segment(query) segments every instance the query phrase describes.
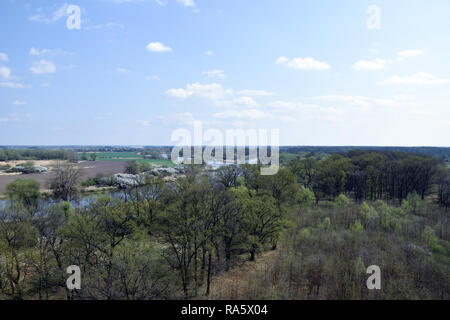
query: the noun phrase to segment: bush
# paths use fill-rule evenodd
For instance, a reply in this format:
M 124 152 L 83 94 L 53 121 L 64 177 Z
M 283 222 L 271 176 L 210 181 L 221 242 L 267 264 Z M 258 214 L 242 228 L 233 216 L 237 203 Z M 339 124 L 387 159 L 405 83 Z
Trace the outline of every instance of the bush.
M 7 171 L 11 169 L 11 166 L 7 164 L 5 165 L 0 165 L 0 170 L 5 171 Z
M 423 239 L 427 245 L 432 251 L 441 253 L 442 254 L 446 254 L 446 249 L 439 244 L 439 239 L 436 235 L 434 229 L 428 226 L 426 226 L 424 230 L 422 235 Z
M 359 220 L 356 220 L 350 227 L 350 229 L 352 232 L 359 233 L 364 231 L 364 228 Z
M 100 186 L 105 185 L 104 179 L 102 175 L 101 176 L 100 174 L 95 177 L 92 177 L 88 179 L 84 182 L 81 185 L 84 187 L 96 186 Z
M 332 227 L 331 221 L 329 217 L 327 217 L 322 221 L 323 222 L 319 224 L 319 228 L 323 230 L 329 231 L 333 228 Z
M 342 194 L 335 198 L 334 204 L 336 208 L 344 208 L 348 206 L 350 201 L 349 200 L 345 195 Z

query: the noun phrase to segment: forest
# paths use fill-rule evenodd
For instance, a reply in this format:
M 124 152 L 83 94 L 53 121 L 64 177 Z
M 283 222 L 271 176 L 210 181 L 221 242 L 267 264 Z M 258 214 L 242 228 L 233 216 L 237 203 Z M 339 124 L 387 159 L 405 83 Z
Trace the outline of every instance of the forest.
M 37 181 L 20 179 L 7 186 L 7 205 L 0 207 L 0 299 L 99 299 L 103 300 L 188 299 L 449 299 L 450 243 L 449 221 L 450 173 L 442 159 L 424 155 L 390 151 L 355 150 L 330 156 L 320 161 L 313 158 L 294 158 L 273 176 L 262 176 L 258 165 L 228 165 L 208 173 L 199 165 L 186 166 L 186 175 L 172 182 L 165 182 L 156 177 L 149 177 L 139 186 L 121 190 L 120 196 L 101 195 L 84 204 L 76 201 L 82 176 L 71 163 L 59 168 L 51 185 L 54 199 L 42 199 Z M 236 293 L 232 286 L 222 285 L 219 290 L 211 285 L 215 278 L 241 266 L 243 262 L 258 263 L 271 250 L 275 256 L 264 270 L 253 278 L 241 279 L 243 289 Z M 382 273 L 382 290 L 367 290 L 365 269 L 370 265 L 379 265 Z M 82 285 L 80 290 L 67 290 L 67 266 L 80 266 Z

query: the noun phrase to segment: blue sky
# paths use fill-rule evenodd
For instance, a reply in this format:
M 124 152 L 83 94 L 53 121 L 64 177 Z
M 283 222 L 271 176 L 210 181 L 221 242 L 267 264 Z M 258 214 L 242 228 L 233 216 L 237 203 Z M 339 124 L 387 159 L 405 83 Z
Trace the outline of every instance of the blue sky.
M 450 2 L 446 0 L 331 1 L 317 0 L 78 0 L 62 1 L 40 0 L 28 1 L 2 0 L 0 6 L 0 145 L 171 145 L 171 133 L 178 128 L 192 129 L 193 120 L 201 120 L 205 128 L 279 129 L 281 145 L 313 145 L 450 146 L 450 19 Z M 81 7 L 81 28 L 71 30 L 66 26 L 68 5 Z M 368 21 L 375 11 L 366 12 L 374 4 L 380 11 L 379 19 Z

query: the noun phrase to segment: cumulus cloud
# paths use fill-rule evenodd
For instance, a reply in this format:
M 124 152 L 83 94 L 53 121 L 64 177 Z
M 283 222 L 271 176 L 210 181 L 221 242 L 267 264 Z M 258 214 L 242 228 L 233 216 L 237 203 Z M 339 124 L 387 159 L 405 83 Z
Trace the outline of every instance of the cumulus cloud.
M 187 125 L 192 125 L 196 119 L 195 118 L 190 112 L 182 112 L 180 113 L 174 113 L 162 116 L 158 116 L 157 118 L 167 124 L 169 124 L 174 125 L 172 124 L 180 125 L 184 125 L 189 124 Z
M 157 4 L 159 4 L 161 6 L 166 6 L 168 4 L 168 0 L 155 0 Z
M 147 76 L 146 78 L 147 80 L 158 81 L 160 80 L 160 77 L 157 75 L 153 75 L 151 76 Z
M 213 103 L 217 106 L 222 107 L 226 107 L 230 108 L 235 107 L 256 107 L 260 105 L 251 97 L 247 97 L 243 96 L 245 97 L 239 97 L 234 99 L 228 100 L 222 100 L 216 101 Z
M 42 49 L 42 50 L 32 47 L 29 52 L 29 55 L 32 56 L 38 56 L 47 54 L 51 51 L 48 49 Z
M 36 56 L 55 55 L 71 55 L 74 53 L 64 51 L 59 49 L 54 49 L 56 50 L 50 49 L 41 49 L 33 47 L 30 49 L 28 54 L 31 56 Z
M 0 82 L 0 87 L 7 88 L 21 89 L 25 87 L 23 84 L 16 82 L 12 82 L 8 81 L 6 82 Z
M 55 22 L 67 15 L 67 9 L 69 8 L 69 4 L 65 3 L 63 5 L 53 12 L 53 14 L 49 17 L 43 12 L 42 8 L 38 9 L 38 13 L 28 18 L 30 21 L 41 22 L 41 23 L 50 24 Z
M 150 121 L 148 120 L 136 120 L 136 123 L 140 126 L 145 127 L 149 127 L 150 125 Z
M 26 105 L 27 103 L 26 101 L 16 100 L 13 102 L 13 105 Z
M 423 52 L 421 50 L 415 49 L 413 50 L 409 50 L 401 51 L 397 53 L 397 57 L 400 59 L 403 59 L 411 57 L 419 56 L 423 55 Z
M 244 110 L 227 110 L 223 112 L 213 114 L 214 119 L 215 118 L 222 119 L 227 119 L 231 118 L 238 119 L 258 119 L 269 118 L 270 114 L 257 109 L 246 109 Z
M 247 96 L 271 96 L 275 95 L 275 93 L 267 91 L 261 90 L 242 90 L 237 92 L 238 95 Z
M 202 74 L 208 76 L 206 77 L 211 77 L 224 78 L 225 76 L 224 71 L 219 69 L 214 69 L 216 70 L 204 71 L 203 70 Z
M 0 52 L 0 62 L 8 62 L 9 60 L 9 58 L 7 54 Z
M 146 47 L 148 51 L 153 52 L 169 52 L 173 50 L 169 47 L 160 42 L 150 42 Z
M 7 67 L 1 66 L 0 67 L 0 77 L 4 79 L 10 79 L 11 77 L 11 69 Z
M 312 104 L 306 104 L 301 102 L 297 102 L 283 101 L 279 100 L 277 101 L 273 101 L 268 103 L 267 106 L 272 107 L 273 111 L 280 112 L 290 112 L 298 110 L 313 109 L 317 107 L 316 105 Z
M 184 6 L 190 7 L 194 7 L 196 4 L 194 0 L 178 0 L 176 1 Z
M 284 65 L 291 68 L 302 70 L 327 70 L 331 69 L 331 66 L 327 63 L 316 60 L 315 59 L 310 57 L 304 58 L 294 58 L 290 60 L 283 56 L 276 60 L 276 63 L 279 64 Z
M 389 60 L 379 59 L 374 59 L 376 60 L 368 61 L 362 60 L 355 63 L 353 68 L 357 71 L 371 71 L 384 69 L 386 66 L 390 61 Z
M 432 74 L 423 72 L 419 72 L 411 76 L 405 77 L 397 76 L 393 76 L 388 79 L 381 82 L 378 84 L 387 85 L 439 85 L 446 84 L 450 83 L 450 79 L 440 78 Z
M 227 95 L 232 93 L 232 91 L 224 88 L 219 84 L 215 83 L 209 84 L 191 83 L 193 84 L 187 84 L 186 88 L 175 88 L 167 90 L 166 93 L 167 95 L 178 98 L 185 99 L 189 97 L 194 96 L 213 100 L 222 99 Z
M 129 69 L 118 67 L 120 68 L 116 68 L 116 72 L 120 74 L 126 74 L 130 73 L 130 70 Z
M 32 119 L 31 115 L 28 114 L 24 115 L 20 115 L 15 113 L 11 113 L 13 114 L 10 114 L 6 117 L 0 117 L 0 123 L 17 122 L 21 122 L 28 121 Z
M 166 94 L 169 96 L 178 98 L 183 99 L 185 99 L 193 95 L 194 93 L 191 91 L 184 89 L 180 88 L 176 89 L 173 88 L 168 90 L 167 89 Z
M 30 67 L 30 71 L 35 74 L 45 74 L 54 73 L 56 72 L 56 68 L 54 64 L 50 61 L 44 60 L 39 60 L 41 61 L 34 62 L 32 67 Z

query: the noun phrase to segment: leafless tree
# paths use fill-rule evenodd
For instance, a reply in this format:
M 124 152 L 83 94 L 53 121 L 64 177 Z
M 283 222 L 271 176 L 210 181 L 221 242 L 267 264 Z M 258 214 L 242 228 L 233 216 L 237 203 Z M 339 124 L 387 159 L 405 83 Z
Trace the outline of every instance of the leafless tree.
M 75 200 L 78 196 L 79 191 L 78 188 L 82 175 L 82 170 L 78 167 L 72 164 L 63 162 L 57 162 L 54 168 L 54 176 L 50 182 L 50 188 L 52 191 L 55 198 L 67 201 Z

